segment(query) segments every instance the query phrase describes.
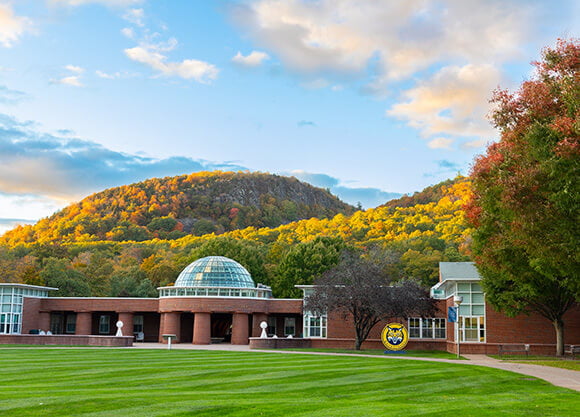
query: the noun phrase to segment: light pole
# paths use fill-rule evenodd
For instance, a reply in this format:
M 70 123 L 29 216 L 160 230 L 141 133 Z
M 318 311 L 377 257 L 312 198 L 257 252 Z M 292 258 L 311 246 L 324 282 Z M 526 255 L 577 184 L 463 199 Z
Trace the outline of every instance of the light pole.
M 459 330 L 460 324 L 459 307 L 463 300 L 463 297 L 455 294 L 454 299 L 454 303 L 456 307 L 457 311 L 456 315 L 457 319 L 456 324 L 456 332 L 457 338 L 456 336 L 457 344 L 457 357 L 459 360 L 460 356 L 460 332 Z

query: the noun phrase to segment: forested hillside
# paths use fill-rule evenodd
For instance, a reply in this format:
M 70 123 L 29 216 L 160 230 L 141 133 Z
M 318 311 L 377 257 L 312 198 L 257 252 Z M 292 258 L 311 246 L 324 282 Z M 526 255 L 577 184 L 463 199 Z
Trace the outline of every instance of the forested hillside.
M 312 283 L 315 277 L 338 262 L 341 250 L 346 247 L 356 247 L 378 262 L 395 278 L 414 277 L 427 286 L 437 282 L 439 261 L 468 261 L 468 250 L 471 231 L 466 224 L 462 208 L 470 193 L 470 182 L 463 177 L 433 187 L 429 194 L 442 196 L 435 201 L 405 207 L 386 205 L 348 215 L 338 214 L 331 218 L 312 218 L 272 227 L 252 227 L 226 232 L 218 236 L 212 233 L 201 236 L 188 235 L 177 239 L 155 239 L 141 242 L 89 241 L 50 243 L 50 239 L 31 243 L 14 243 L 9 240 L 0 246 L 0 276 L 3 281 L 55 286 L 61 289 L 58 295 L 133 296 L 156 296 L 156 287 L 171 284 L 185 265 L 200 257 L 211 255 L 223 255 L 235 259 L 247 268 L 257 282 L 271 285 L 276 297 L 295 297 L 300 295 L 293 285 Z M 60 212 L 57 221 L 63 216 Z
M 223 172 L 196 172 L 190 175 L 152 179 L 138 183 L 109 189 L 92 195 L 77 203 L 71 205 L 32 226 L 21 226 L 0 237 L 0 242 L 13 246 L 20 243 L 66 243 L 86 241 L 142 241 L 154 238 L 175 239 L 185 236 L 224 232 L 247 227 L 273 227 L 293 221 L 314 217 L 331 217 L 338 213 L 350 214 L 354 212 L 354 207 L 344 203 L 327 191 L 299 181 L 295 178 L 261 173 Z

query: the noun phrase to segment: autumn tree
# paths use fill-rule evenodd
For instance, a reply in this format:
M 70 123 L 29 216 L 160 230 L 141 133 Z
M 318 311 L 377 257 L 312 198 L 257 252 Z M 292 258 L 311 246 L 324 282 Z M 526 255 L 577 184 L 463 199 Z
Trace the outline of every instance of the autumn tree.
M 488 147 L 486 154 L 477 158 L 472 169 L 473 196 L 466 209 L 469 220 L 476 228 L 473 237 L 473 250 L 488 302 L 511 317 L 523 312 L 537 312 L 553 323 L 557 341 L 557 354 L 562 356 L 564 347 L 564 315 L 580 298 L 580 235 L 578 227 L 580 223 L 580 44 L 577 38 L 566 41 L 560 39 L 555 47 L 544 49 L 540 63 L 535 61 L 536 73 L 532 79 L 523 83 L 518 91 L 511 93 L 505 90 L 496 91 L 492 100 L 496 106 L 491 118 L 501 134 L 500 140 Z
M 321 277 L 315 281 L 315 291 L 305 300 L 305 310 L 318 314 L 334 313 L 339 315 L 346 320 L 352 320 L 355 332 L 355 349 L 360 350 L 362 344 L 367 338 L 373 327 L 381 321 L 391 318 L 401 318 L 406 319 L 411 316 L 432 316 L 434 311 L 434 300 L 429 297 L 429 293 L 416 280 L 403 280 L 395 282 L 389 277 L 379 265 L 367 259 L 360 257 L 357 253 L 348 251 L 343 253 L 340 263 L 335 267 L 323 273 Z

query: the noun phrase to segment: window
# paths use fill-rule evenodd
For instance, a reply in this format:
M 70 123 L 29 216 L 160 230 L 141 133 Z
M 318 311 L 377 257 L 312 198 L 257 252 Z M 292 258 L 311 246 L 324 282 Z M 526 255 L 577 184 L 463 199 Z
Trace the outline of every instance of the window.
M 12 317 L 12 334 L 20 334 L 20 315 L 18 314 L 13 314 Z
M 446 339 L 446 323 L 445 318 L 428 318 L 424 319 L 420 318 L 409 318 L 408 325 L 410 338 Z
M 327 315 L 319 316 L 315 316 L 308 313 L 304 317 L 304 329 L 305 337 L 318 338 L 327 338 Z
M 136 315 L 134 316 L 133 325 L 133 332 L 135 333 L 139 333 L 143 332 L 143 315 Z
M 51 333 L 56 334 L 62 334 L 63 332 L 63 317 L 62 313 L 51 313 L 50 320 L 50 329 Z M 47 330 L 45 329 L 40 329 L 43 330 Z
M 483 289 L 479 284 L 473 283 L 457 283 L 457 295 L 462 296 L 463 300 L 458 311 L 460 316 L 471 317 L 483 316 L 485 313 L 485 305 Z
M 408 322 L 409 338 L 421 338 L 421 319 L 419 318 L 409 318 Z
M 459 308 L 459 338 L 461 342 L 485 342 L 486 338 L 485 331 L 485 302 L 483 290 L 480 284 L 460 282 L 457 285 L 457 294 L 464 298 Z
M 3 334 L 8 333 L 8 325 L 7 327 L 8 319 L 8 314 L 2 314 L 4 313 L 0 314 L 0 334 Z
M 76 314 L 67 314 L 66 317 L 65 332 L 68 334 L 74 334 L 76 331 Z
M 460 335 L 460 342 L 485 342 L 485 321 L 483 316 L 473 317 L 467 317 L 459 316 L 460 323 L 459 329 Z
M 277 318 L 272 316 L 268 317 L 268 335 L 271 336 L 278 334 L 277 333 Z
M 101 315 L 99 321 L 99 334 L 109 334 L 110 330 L 110 316 L 106 315 Z
M 284 320 L 284 335 L 286 336 L 290 335 L 294 336 L 295 334 L 295 318 L 289 317 L 285 317 Z

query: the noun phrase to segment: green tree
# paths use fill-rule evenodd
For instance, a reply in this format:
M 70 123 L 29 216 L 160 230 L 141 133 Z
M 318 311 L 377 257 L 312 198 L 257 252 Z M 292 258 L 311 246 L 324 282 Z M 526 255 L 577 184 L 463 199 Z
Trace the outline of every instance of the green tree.
M 532 311 L 539 313 L 552 322 L 555 329 L 558 355 L 563 355 L 564 331 L 563 315 L 580 299 L 580 235 L 578 226 L 580 222 L 580 43 L 577 39 L 566 41 L 560 40 L 555 48 L 548 48 L 543 51 L 542 60 L 536 63 L 536 75 L 532 80 L 524 82 L 516 93 L 500 90 L 496 91 L 493 100 L 497 106 L 492 119 L 501 132 L 501 141 L 488 147 L 486 154 L 477 158 L 473 168 L 473 197 L 466 209 L 469 220 L 476 228 L 473 237 L 473 250 L 488 302 L 509 315 Z
M 191 228 L 191 233 L 195 235 L 199 236 L 216 232 L 217 228 L 215 224 L 211 220 L 205 219 L 198 219 L 193 224 Z
M 68 268 L 65 260 L 54 258 L 47 258 L 45 267 L 40 273 L 40 278 L 44 281 L 47 286 L 59 288 L 54 293 L 55 296 L 66 297 L 82 297 L 91 296 L 91 290 L 86 281 L 86 277 L 81 272 Z
M 343 240 L 339 238 L 317 237 L 312 241 L 297 244 L 290 249 L 279 265 L 275 280 L 273 287 L 274 296 L 288 298 L 295 298 L 300 297 L 301 291 L 295 288 L 295 285 L 309 285 L 313 283 L 314 279 L 327 270 L 339 263 L 341 251 L 345 248 L 345 244 Z
M 157 297 L 158 293 L 152 282 L 145 276 L 145 272 L 135 265 L 127 269 L 118 271 L 111 277 L 110 296 L 115 297 Z

